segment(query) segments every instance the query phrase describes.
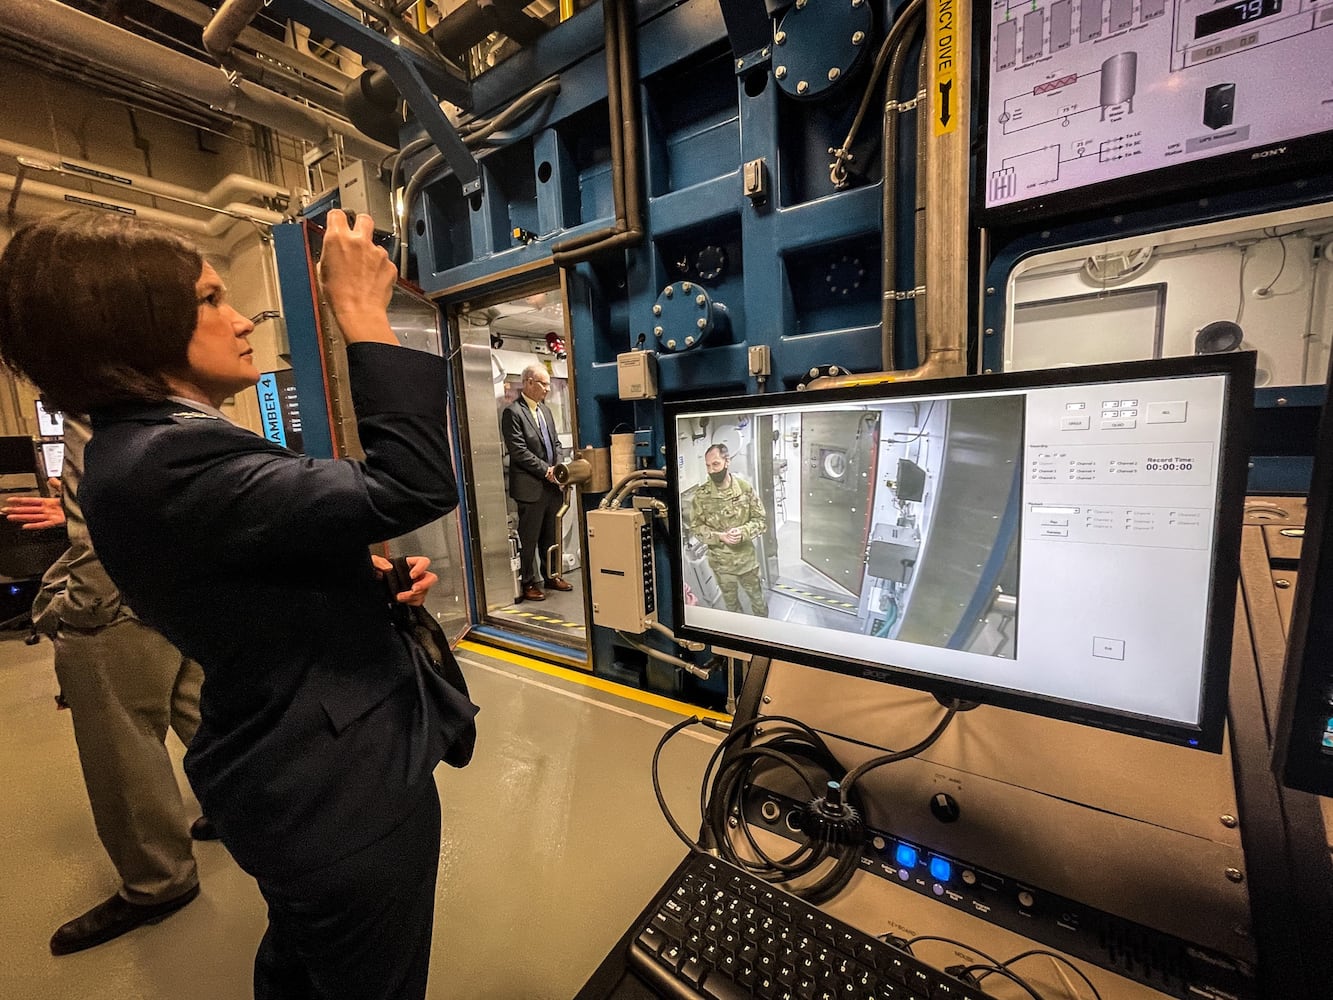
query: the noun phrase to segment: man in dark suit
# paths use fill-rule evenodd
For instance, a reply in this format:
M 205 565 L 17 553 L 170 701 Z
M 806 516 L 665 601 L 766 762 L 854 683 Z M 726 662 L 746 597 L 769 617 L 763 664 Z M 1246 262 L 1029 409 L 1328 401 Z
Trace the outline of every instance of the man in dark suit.
M 518 506 L 521 569 L 520 576 L 522 599 L 539 601 L 546 599 L 541 584 L 546 571 L 545 555 L 556 542 L 556 515 L 563 498 L 555 479 L 554 468 L 559 459 L 559 446 L 553 416 L 544 401 L 550 389 L 550 376 L 543 365 L 533 364 L 524 369 L 520 396 L 501 412 L 501 430 L 509 455 L 509 493 Z M 544 580 L 547 588 L 569 592 L 573 587 L 560 577 L 558 566 L 554 575 Z

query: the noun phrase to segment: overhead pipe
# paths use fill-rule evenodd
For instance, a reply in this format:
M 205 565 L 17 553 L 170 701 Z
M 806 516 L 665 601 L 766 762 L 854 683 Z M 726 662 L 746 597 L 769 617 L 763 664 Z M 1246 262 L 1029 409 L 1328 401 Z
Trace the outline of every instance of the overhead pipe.
M 332 65 L 283 43 L 250 26 L 241 30 L 233 45 L 238 44 L 322 84 L 335 91 L 340 91 L 350 77 Z M 151 0 L 155 5 L 203 28 L 212 20 L 215 11 L 196 0 Z
M 604 251 L 637 245 L 644 236 L 641 203 L 641 181 L 639 165 L 640 127 L 638 108 L 638 78 L 635 42 L 638 28 L 634 0 L 603 0 L 607 68 L 608 100 L 612 162 L 613 197 L 619 195 L 614 226 L 558 242 L 552 246 L 553 260 L 557 266 L 568 268 Z M 617 159 L 620 165 L 619 179 L 616 172 Z
M 318 145 L 332 135 L 341 135 L 346 155 L 378 164 L 394 150 L 363 135 L 348 122 L 239 79 L 230 80 L 216 69 L 54 0 L 5 0 L 0 5 L 0 32 L 21 38 L 36 47 L 55 50 L 67 56 L 114 70 L 133 65 L 143 80 L 287 135 Z
M 163 210 L 79 191 L 57 185 L 34 181 L 26 177 L 0 173 L 0 191 L 12 192 L 11 204 L 23 197 L 31 197 L 67 205 L 72 208 L 84 207 L 94 209 L 101 208 L 160 224 L 179 231 L 218 241 L 240 222 L 247 222 L 254 226 L 266 227 L 282 221 L 281 215 L 245 205 L 231 205 L 215 210 L 213 217 L 207 221 L 180 215 Z
M 223 178 L 206 192 L 197 190 L 85 160 L 69 157 L 6 140 L 0 138 L 0 155 L 36 161 L 83 175 L 87 180 L 212 209 L 217 209 L 242 198 L 282 199 L 291 202 L 298 193 L 298 189 L 288 189 L 239 174 L 232 174 Z
M 264 0 L 225 0 L 204 29 L 202 35 L 203 46 L 206 52 L 224 65 L 228 64 L 232 49 L 242 31 L 250 27 L 252 21 L 264 5 Z

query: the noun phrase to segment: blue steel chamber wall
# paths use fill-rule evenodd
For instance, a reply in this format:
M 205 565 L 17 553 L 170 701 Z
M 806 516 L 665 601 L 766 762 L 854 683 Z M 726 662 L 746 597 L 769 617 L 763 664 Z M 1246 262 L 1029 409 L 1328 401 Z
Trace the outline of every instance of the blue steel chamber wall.
M 829 179 L 829 147 L 841 145 L 868 82 L 870 67 L 885 28 L 885 8 L 876 8 L 864 55 L 846 77 L 815 100 L 797 100 L 781 91 L 770 64 L 739 77 L 717 0 L 688 0 L 682 4 L 639 3 L 637 39 L 645 236 L 638 246 L 579 264 L 568 275 L 568 308 L 576 379 L 579 442 L 605 446 L 613 429 L 651 429 L 659 468 L 664 437 L 659 402 L 670 398 L 745 395 L 759 390 L 746 365 L 748 348 L 765 344 L 772 351 L 770 389 L 792 389 L 820 365 L 868 372 L 880 369 L 881 196 L 879 95 L 872 101 L 857 143 L 852 184 L 839 192 Z M 560 95 L 536 127 L 516 126 L 512 143 L 480 158 L 485 190 L 467 199 L 451 176 L 429 184 L 414 209 L 410 233 L 419 285 L 451 302 L 449 290 L 467 282 L 469 299 L 485 295 L 487 279 L 550 257 L 550 246 L 564 236 L 608 225 L 614 217 L 601 6 L 595 4 L 476 81 L 478 111 L 498 109 L 543 78 L 559 73 Z M 638 345 L 657 349 L 653 306 L 667 285 L 687 281 L 725 305 L 726 319 L 696 347 L 659 353 L 659 400 L 633 403 L 618 399 L 616 356 Z M 911 287 L 915 129 L 908 114 L 899 135 L 900 288 Z M 769 194 L 761 201 L 743 194 L 742 164 L 758 160 L 763 162 Z M 916 364 L 911 308 L 900 314 L 900 367 Z M 659 606 L 669 620 L 671 582 L 659 548 Z M 517 228 L 538 237 L 530 242 L 512 235 Z M 917 89 L 913 70 L 905 87 Z

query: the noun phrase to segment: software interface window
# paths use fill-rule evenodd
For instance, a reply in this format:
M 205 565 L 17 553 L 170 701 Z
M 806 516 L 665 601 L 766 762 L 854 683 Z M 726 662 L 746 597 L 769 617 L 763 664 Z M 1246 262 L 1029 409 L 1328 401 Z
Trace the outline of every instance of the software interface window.
M 1217 515 L 1226 376 L 1210 375 L 863 402 L 842 402 L 714 411 L 706 415 L 712 428 L 754 427 L 753 442 L 779 441 L 770 426 L 794 426 L 816 414 L 824 427 L 839 413 L 847 414 L 845 453 L 879 456 L 878 461 L 844 459 L 829 442 L 807 448 L 804 461 L 731 463 L 732 473 L 753 482 L 760 469 L 772 468 L 773 485 L 760 481 L 757 491 L 763 504 L 778 495 L 819 496 L 808 481 L 851 476 L 854 500 L 822 510 L 804 504 L 802 532 L 845 530 L 850 518 L 860 538 L 857 581 L 846 581 L 848 613 L 811 624 L 700 601 L 683 607 L 686 627 L 794 649 L 821 649 L 830 657 L 968 682 L 1117 713 L 1192 725 L 1200 723 Z M 956 557 L 951 526 L 985 520 L 989 552 L 977 555 L 976 574 L 958 578 L 931 571 Z M 893 448 L 930 441 L 924 484 L 905 485 Z M 1006 604 L 1006 640 L 996 644 L 980 638 L 999 589 Z M 912 543 L 893 548 L 902 559 L 876 558 L 888 529 Z M 910 403 L 921 418 L 901 431 L 890 417 Z M 699 416 L 677 418 L 680 438 L 693 435 Z M 699 475 L 681 468 L 677 485 L 683 492 Z M 913 621 L 952 621 L 945 629 L 913 628 Z M 796 559 L 779 538 L 778 564 Z M 680 537 L 687 548 L 699 541 L 686 525 Z M 868 450 L 852 437 L 879 439 Z M 988 471 L 968 477 L 959 468 Z

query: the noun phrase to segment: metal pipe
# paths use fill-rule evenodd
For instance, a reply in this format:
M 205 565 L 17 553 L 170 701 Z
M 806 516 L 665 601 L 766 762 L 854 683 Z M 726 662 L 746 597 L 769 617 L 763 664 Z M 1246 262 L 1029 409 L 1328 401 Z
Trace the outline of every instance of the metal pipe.
M 286 66 L 302 75 L 318 81 L 339 92 L 351 77 L 326 62 L 285 44 L 254 28 L 248 27 L 241 30 L 236 40 L 238 44 Z M 201 27 L 209 24 L 214 15 L 214 10 L 195 0 L 151 0 L 155 5 Z
M 881 365 L 884 370 L 894 370 L 897 366 L 896 355 L 897 255 L 897 167 L 899 112 L 898 94 L 901 88 L 907 51 L 923 23 L 924 0 L 912 0 L 894 23 L 885 42 L 891 53 L 886 81 L 884 110 L 882 122 L 882 191 L 881 214 L 882 246 L 881 281 Z M 919 174 L 916 183 L 922 184 Z
M 114 71 L 132 64 L 142 80 L 317 145 L 335 133 L 343 136 L 346 155 L 376 163 L 393 153 L 390 147 L 367 138 L 347 122 L 239 79 L 233 82 L 215 68 L 154 43 L 53 0 L 5 0 L 0 5 L 0 32 L 24 39 L 35 47 L 49 49 Z
M 214 16 L 204 28 L 202 34 L 202 43 L 206 52 L 225 65 L 231 52 L 241 32 L 249 26 L 264 4 L 264 0 L 224 0 Z
M 133 204 L 116 199 L 90 195 L 85 192 L 0 173 L 0 191 L 13 191 L 17 189 L 20 196 L 28 196 L 76 207 L 99 208 L 131 215 L 181 231 L 218 241 L 238 223 L 244 221 L 258 227 L 269 223 L 242 214 L 234 209 L 246 209 L 250 206 L 231 206 L 226 210 L 217 210 L 212 219 L 207 222 L 143 205 Z
M 622 630 L 617 630 L 617 634 L 632 647 L 652 658 L 675 666 L 701 679 L 706 679 L 711 675 L 708 671 L 677 657 L 665 653 L 637 640 Z
M 580 249 L 602 242 L 623 231 L 625 224 L 624 150 L 620 125 L 623 116 L 621 105 L 623 96 L 618 27 L 621 17 L 619 0 L 604 0 L 602 7 L 604 23 L 604 52 L 607 90 L 614 225 L 560 240 L 551 246 L 557 265 L 561 264 L 560 258 Z
M 138 174 L 0 139 L 0 155 L 39 161 L 43 164 L 36 169 L 46 169 L 47 164 L 83 175 L 88 180 L 212 209 L 245 197 L 276 199 L 291 199 L 296 192 L 240 174 L 232 174 L 223 178 L 206 192 L 196 190 Z

